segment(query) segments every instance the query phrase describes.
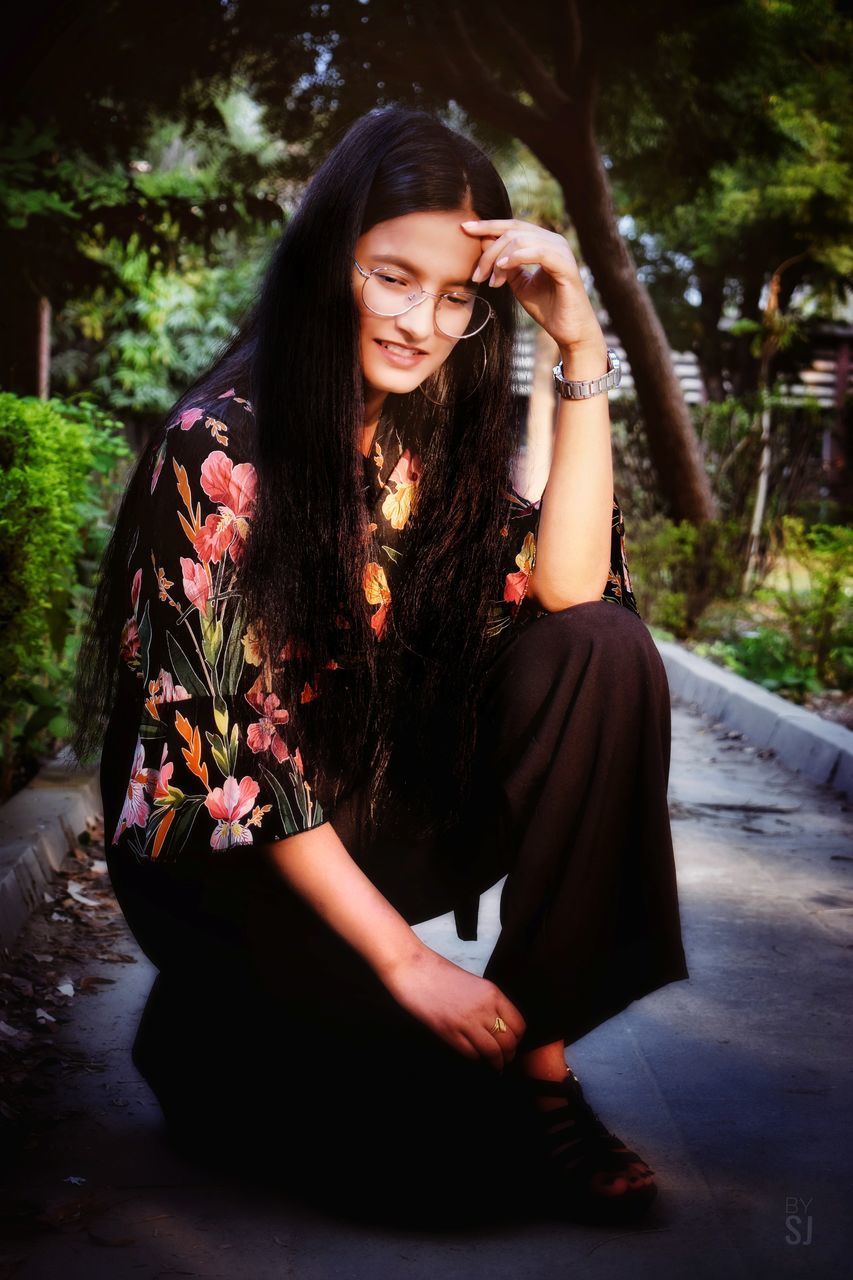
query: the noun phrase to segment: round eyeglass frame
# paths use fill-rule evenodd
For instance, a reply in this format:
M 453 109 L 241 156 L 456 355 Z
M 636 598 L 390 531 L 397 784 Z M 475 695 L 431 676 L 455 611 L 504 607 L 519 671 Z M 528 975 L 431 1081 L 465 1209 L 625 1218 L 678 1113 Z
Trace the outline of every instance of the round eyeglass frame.
M 432 293 L 426 290 L 416 281 L 421 293 L 419 298 L 401 311 L 390 313 L 377 312 L 365 302 L 364 305 L 374 314 L 390 318 L 406 314 L 424 301 L 426 297 L 431 297 L 439 300 L 439 304 L 446 296 L 453 296 L 450 292 L 440 294 Z M 465 339 L 475 336 L 480 333 L 493 318 L 495 314 L 494 309 L 488 300 L 477 294 L 476 296 L 484 302 L 488 309 L 488 314 L 483 324 L 471 332 L 463 334 L 447 334 L 440 326 L 438 320 L 438 304 L 435 309 L 434 318 L 435 325 L 444 336 L 456 339 Z M 369 278 L 378 272 L 387 269 L 380 266 L 375 268 L 368 272 L 353 258 L 354 265 L 363 277 L 362 290 L 362 298 L 364 302 L 364 289 Z

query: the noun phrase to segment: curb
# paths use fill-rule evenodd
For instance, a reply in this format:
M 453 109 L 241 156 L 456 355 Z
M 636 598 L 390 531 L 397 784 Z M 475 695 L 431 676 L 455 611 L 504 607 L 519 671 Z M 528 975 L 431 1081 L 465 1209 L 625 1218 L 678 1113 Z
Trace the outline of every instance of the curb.
M 67 748 L 41 769 L 34 779 L 2 807 L 2 829 L 0 833 L 0 946 L 9 947 L 33 911 L 42 901 L 45 887 L 68 853 L 71 838 L 85 828 L 88 819 L 100 813 L 101 803 L 97 769 L 80 769 Z
M 692 704 L 702 713 L 741 732 L 759 749 L 770 749 L 783 764 L 817 783 L 829 785 L 849 798 L 853 798 L 853 732 L 841 725 L 834 724 L 691 652 L 672 642 L 655 640 L 663 659 L 672 693 L 687 704 Z

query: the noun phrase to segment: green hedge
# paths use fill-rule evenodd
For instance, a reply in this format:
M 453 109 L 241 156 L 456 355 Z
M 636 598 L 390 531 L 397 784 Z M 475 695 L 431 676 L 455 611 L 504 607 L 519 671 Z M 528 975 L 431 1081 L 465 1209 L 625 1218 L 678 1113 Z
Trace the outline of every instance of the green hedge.
M 82 623 L 89 601 L 93 575 L 110 530 L 112 511 L 130 451 L 124 441 L 122 425 L 88 400 L 46 401 L 0 392 L 0 570 L 3 586 L 0 602 L 0 794 L 5 796 L 32 771 L 40 754 L 53 749 L 68 733 L 67 711 Z

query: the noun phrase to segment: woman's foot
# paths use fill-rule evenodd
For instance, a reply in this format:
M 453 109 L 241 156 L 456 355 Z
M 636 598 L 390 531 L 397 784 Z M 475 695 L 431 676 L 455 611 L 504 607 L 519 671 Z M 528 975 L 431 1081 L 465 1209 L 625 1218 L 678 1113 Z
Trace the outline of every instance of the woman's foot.
M 633 1216 L 650 1205 L 657 1192 L 652 1170 L 644 1160 L 606 1129 L 587 1102 L 575 1073 L 563 1063 L 562 1079 L 555 1079 L 553 1068 L 546 1077 L 530 1074 L 528 1063 L 521 1062 L 524 1087 L 536 1110 L 539 1144 L 544 1157 L 545 1192 L 550 1200 L 556 1195 L 560 1206 L 583 1215 L 617 1220 Z

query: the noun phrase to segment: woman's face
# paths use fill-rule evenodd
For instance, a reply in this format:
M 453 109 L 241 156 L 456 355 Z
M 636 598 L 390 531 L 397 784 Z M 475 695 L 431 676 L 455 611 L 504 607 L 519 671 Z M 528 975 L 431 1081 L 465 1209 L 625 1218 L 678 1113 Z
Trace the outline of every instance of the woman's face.
M 358 239 L 354 256 L 366 273 L 381 266 L 403 268 L 429 293 L 438 294 L 463 287 L 477 289 L 470 277 L 482 253 L 482 241 L 464 233 L 458 223 L 479 216 L 469 207 L 454 210 L 416 212 L 378 223 Z M 436 298 L 426 297 L 408 312 L 397 316 L 379 316 L 365 307 L 362 296 L 363 277 L 354 265 L 352 269 L 353 287 L 360 315 L 360 355 L 366 394 L 411 392 L 442 365 L 459 339 L 445 336 L 435 325 Z M 381 344 L 396 344 L 409 350 L 395 352 Z

